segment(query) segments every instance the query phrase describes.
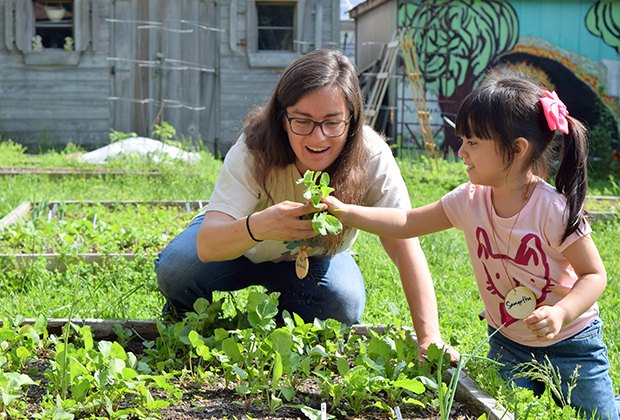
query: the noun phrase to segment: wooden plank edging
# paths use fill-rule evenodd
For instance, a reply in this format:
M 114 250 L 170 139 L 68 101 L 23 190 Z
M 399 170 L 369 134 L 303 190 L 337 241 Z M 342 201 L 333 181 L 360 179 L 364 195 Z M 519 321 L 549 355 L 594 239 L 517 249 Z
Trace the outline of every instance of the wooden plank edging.
M 479 386 L 476 382 L 463 371 L 460 374 L 455 395 L 458 400 L 474 407 L 478 414 L 486 413 L 488 420 L 514 420 L 514 416 L 496 400 Z M 386 325 L 360 324 L 353 324 L 352 331 L 356 334 L 367 336 L 369 335 L 369 330 L 373 330 L 378 333 L 382 333 L 386 330 Z M 410 333 L 417 344 L 417 341 L 414 330 L 410 327 L 400 327 Z M 449 368 L 446 374 L 451 378 L 456 372 L 456 368 Z
M 0 220 L 0 230 L 6 227 L 27 216 L 31 210 L 32 206 L 30 202 L 23 202 L 14 209 Z
M 614 212 L 589 211 L 588 213 L 592 220 L 593 221 L 602 221 L 612 219 L 612 218 L 620 216 L 620 213 Z
M 616 201 L 620 202 L 620 196 L 608 196 L 592 195 L 588 195 L 587 197 L 586 195 L 586 200 L 589 199 L 600 201 Z
M 45 203 L 33 203 L 33 207 L 38 205 L 47 204 L 48 208 L 52 209 L 54 206 L 69 205 L 101 205 L 110 208 L 116 206 L 130 206 L 128 205 L 145 206 L 176 207 L 185 209 L 187 212 L 198 211 L 205 207 L 208 203 L 208 200 L 68 200 L 64 201 L 52 201 Z
M 69 175 L 90 176 L 113 175 L 137 175 L 158 176 L 162 175 L 160 171 L 132 170 L 94 169 L 82 168 L 50 168 L 28 167 L 0 167 L 0 176 L 15 175 L 39 175 L 60 176 Z
M 44 205 L 50 209 L 63 205 L 102 205 L 108 207 L 112 207 L 118 205 L 139 205 L 150 206 L 173 207 L 183 208 L 188 212 L 202 210 L 208 204 L 209 200 L 68 200 L 64 201 L 34 202 L 22 202 L 10 212 L 0 220 L 0 228 L 6 227 L 29 214 L 33 209 Z
M 133 261 L 139 257 L 149 257 L 150 254 L 118 253 L 106 254 L 91 253 L 68 255 L 51 253 L 47 254 L 0 254 L 0 267 L 3 265 L 10 265 L 13 261 L 19 269 L 27 267 L 39 259 L 46 259 L 46 268 L 49 270 L 57 270 L 62 271 L 66 270 L 67 264 L 82 262 L 89 264 L 99 264 L 104 263 L 110 260 L 122 258 L 128 261 Z
M 472 379 L 465 372 L 461 371 L 458 382 L 455 398 L 462 402 L 464 402 L 469 406 L 474 406 L 479 413 L 486 412 L 488 420 L 514 420 L 514 416 L 494 398 L 485 391 Z M 452 368 L 447 371 L 451 375 L 456 374 L 456 368 Z
M 59 335 L 62 334 L 62 328 L 70 321 L 74 324 L 81 326 L 87 326 L 91 327 L 94 338 L 98 340 L 113 340 L 117 338 L 114 328 L 118 326 L 132 330 L 136 335 L 145 340 L 152 340 L 158 337 L 159 334 L 156 326 L 156 322 L 151 320 L 119 320 L 88 318 L 75 318 L 71 319 L 65 318 L 51 318 L 47 320 L 47 331 L 51 334 Z M 33 318 L 28 318 L 23 321 L 21 325 L 34 324 L 37 320 Z

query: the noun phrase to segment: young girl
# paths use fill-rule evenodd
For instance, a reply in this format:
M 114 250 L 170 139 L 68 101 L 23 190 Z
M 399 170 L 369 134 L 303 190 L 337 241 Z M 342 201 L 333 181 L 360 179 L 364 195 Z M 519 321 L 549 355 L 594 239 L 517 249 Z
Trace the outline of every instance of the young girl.
M 420 236 L 454 227 L 464 232 L 490 332 L 500 329 L 490 340 L 489 357 L 499 360 L 503 365 L 500 372 L 504 378 L 542 395 L 544 384 L 515 375 L 519 364 L 536 360 L 544 363 L 546 357 L 560 370 L 565 394 L 571 374 L 578 368 L 577 386 L 571 392 L 570 403 L 589 417 L 594 413 L 603 418 L 618 419 L 609 372 L 607 349 L 601 338 L 602 323 L 598 316 L 597 300 L 606 287 L 606 272 L 591 235 L 591 229 L 585 218 L 584 203 L 587 186 L 587 134 L 583 125 L 568 115 L 567 109 L 555 93 L 543 90 L 534 83 L 515 73 L 495 72 L 465 99 L 456 116 L 457 135 L 463 139 L 459 154 L 466 166 L 470 182 L 458 187 L 433 204 L 409 210 L 367 207 L 344 204 L 331 196 L 325 199 L 328 209 L 346 225 L 387 237 L 403 238 Z M 555 181 L 555 188 L 546 182 L 546 164 L 557 129 L 561 132 L 562 154 Z

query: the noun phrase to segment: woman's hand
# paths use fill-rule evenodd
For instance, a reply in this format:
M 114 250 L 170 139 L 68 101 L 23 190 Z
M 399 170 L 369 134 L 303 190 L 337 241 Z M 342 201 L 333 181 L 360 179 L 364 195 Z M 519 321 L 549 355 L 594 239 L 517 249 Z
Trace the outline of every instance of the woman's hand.
M 460 358 L 460 353 L 456 349 L 449 345 L 444 343 L 440 338 L 431 338 L 433 339 L 418 342 L 418 359 L 421 361 L 425 360 L 428 349 L 431 344 L 435 344 L 439 349 L 444 349 L 450 356 L 450 366 L 456 366 Z
M 304 216 L 309 215 L 324 209 L 315 207 L 310 203 L 305 204 L 289 201 L 284 201 L 279 203 L 251 215 L 250 224 L 251 231 L 256 238 L 262 240 L 270 240 L 289 241 L 312 238 L 317 235 L 312 228 L 312 221 L 308 218 L 304 219 Z
M 256 245 L 255 240 L 260 241 L 267 240 L 290 241 L 311 238 L 317 235 L 312 228 L 312 222 L 309 218 L 303 219 L 305 216 L 321 210 L 316 208 L 311 203 L 305 204 L 288 201 L 284 201 L 261 211 L 252 214 L 248 218 L 235 219 L 227 214 L 215 211 L 207 212 L 197 235 L 197 251 L 198 257 L 202 262 L 225 261 L 239 257 L 245 252 Z M 249 235 L 248 228 L 252 233 L 254 239 Z

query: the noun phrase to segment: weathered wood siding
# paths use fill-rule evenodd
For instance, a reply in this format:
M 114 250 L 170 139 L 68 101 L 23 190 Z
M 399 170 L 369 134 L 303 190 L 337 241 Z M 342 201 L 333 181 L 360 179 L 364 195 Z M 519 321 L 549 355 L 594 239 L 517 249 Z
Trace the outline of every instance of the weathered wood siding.
M 339 0 L 311 0 L 299 1 L 296 8 L 295 53 L 290 55 L 288 60 L 278 59 L 278 53 L 264 53 L 267 57 L 264 66 L 252 64 L 250 57 L 253 53 L 249 39 L 254 29 L 248 23 L 248 8 L 254 7 L 253 1 L 225 0 L 221 3 L 220 14 L 220 22 L 230 22 L 228 31 L 222 34 L 220 41 L 220 87 L 221 91 L 220 108 L 220 151 L 224 153 L 238 137 L 246 114 L 253 107 L 265 103 L 271 94 L 279 77 L 287 64 L 297 55 L 321 47 L 338 47 L 340 33 Z M 317 24 L 316 17 L 320 13 L 321 20 Z M 316 33 L 318 28 L 320 35 Z M 254 57 L 262 55 L 258 53 Z
M 0 20 L 4 28 L 0 32 L 0 106 L 0 133 L 3 138 L 9 138 L 34 147 L 48 147 L 54 144 L 72 142 L 76 143 L 93 144 L 100 142 L 107 137 L 110 125 L 110 115 L 108 99 L 109 90 L 108 83 L 109 66 L 106 58 L 109 42 L 109 34 L 107 25 L 99 25 L 98 45 L 96 52 L 91 48 L 80 52 L 66 53 L 80 59 L 78 65 L 46 65 L 46 60 L 41 60 L 41 64 L 28 64 L 24 62 L 33 56 L 34 52 L 24 52 L 7 48 L 6 31 L 5 8 L 7 0 L 0 0 Z M 101 15 L 107 15 L 109 8 L 109 1 L 97 1 L 97 6 Z
M 95 6 L 93 33 L 75 42 L 84 44 L 84 50 L 70 53 L 60 50 L 45 50 L 43 54 L 30 51 L 29 37 L 14 38 L 14 32 L 27 25 L 22 13 L 17 20 L 7 14 L 6 10 L 28 6 L 28 0 L 0 0 L 0 63 L 0 135 L 32 147 L 63 147 L 68 141 L 92 148 L 108 143 L 110 129 L 150 136 L 154 122 L 165 121 L 174 126 L 179 135 L 201 142 L 211 150 L 223 155 L 238 136 L 246 113 L 254 106 L 265 102 L 285 66 L 298 55 L 321 46 L 339 46 L 339 0 L 300 0 L 296 1 L 295 52 L 256 52 L 255 0 L 73 0 L 78 4 L 91 4 Z M 60 62 L 54 60 L 54 55 L 62 55 Z
M 373 3 L 369 3 L 369 6 L 374 6 L 371 13 L 356 15 L 356 56 L 357 64 L 360 70 L 365 69 L 381 56 L 386 44 L 392 39 L 397 27 L 397 7 L 398 5 L 396 0 L 390 0 L 388 1 L 377 1 Z
M 165 121 L 174 126 L 178 134 L 196 140 L 201 139 L 206 147 L 212 148 L 217 131 L 217 39 L 220 29 L 217 21 L 216 2 L 209 0 L 116 0 L 113 4 L 110 23 L 112 38 L 110 52 L 111 77 L 110 84 L 113 129 L 125 132 L 134 131 L 142 135 L 149 135 L 155 122 Z

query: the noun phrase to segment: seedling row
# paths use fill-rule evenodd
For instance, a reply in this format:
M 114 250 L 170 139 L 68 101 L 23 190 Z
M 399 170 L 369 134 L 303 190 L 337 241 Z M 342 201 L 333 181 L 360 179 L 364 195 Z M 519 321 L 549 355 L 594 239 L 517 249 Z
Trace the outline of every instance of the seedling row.
M 10 224 L 0 231 L 0 254 L 5 257 L 29 255 L 124 254 L 151 254 L 160 250 L 175 236 L 182 231 L 193 216 L 206 202 L 199 201 L 193 202 L 174 201 L 164 202 L 74 202 L 36 203 L 30 206 L 30 211 L 18 217 Z

